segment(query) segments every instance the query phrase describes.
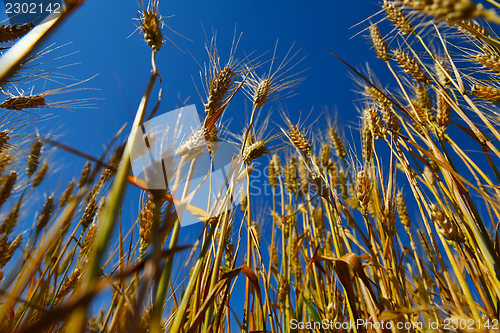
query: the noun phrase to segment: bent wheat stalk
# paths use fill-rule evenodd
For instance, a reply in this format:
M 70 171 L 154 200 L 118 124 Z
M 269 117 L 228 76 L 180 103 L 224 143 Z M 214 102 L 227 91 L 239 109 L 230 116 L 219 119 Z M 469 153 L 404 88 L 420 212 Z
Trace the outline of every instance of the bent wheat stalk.
M 103 221 L 98 236 L 95 241 L 95 246 L 89 262 L 89 268 L 83 283 L 83 290 L 87 290 L 94 287 L 97 282 L 99 272 L 102 259 L 116 222 L 118 214 L 128 181 L 128 177 L 131 165 L 130 162 L 131 151 L 135 141 L 139 137 L 137 133 L 144 118 L 151 93 L 158 74 L 153 71 L 138 109 L 136 115 L 126 146 L 125 151 L 123 155 L 109 195 L 108 202 L 105 209 Z M 70 331 L 77 332 L 83 332 L 86 325 L 86 311 L 87 303 L 77 308 L 71 317 L 70 322 Z
M 66 10 L 59 13 L 53 12 L 41 23 L 34 28 L 13 46 L 9 50 L 9 51 L 0 58 L 0 83 L 2 83 L 9 77 L 16 67 L 36 46 L 40 44 L 43 38 L 44 38 L 58 26 L 75 10 L 85 1 L 81 0 L 66 0 Z

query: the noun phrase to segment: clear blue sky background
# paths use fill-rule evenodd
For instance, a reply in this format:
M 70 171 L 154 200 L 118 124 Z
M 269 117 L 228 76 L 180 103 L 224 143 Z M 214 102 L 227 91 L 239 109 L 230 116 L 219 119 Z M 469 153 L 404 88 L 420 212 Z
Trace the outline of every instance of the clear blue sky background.
M 188 98 L 202 112 L 203 107 L 195 87 L 201 88 L 199 65 L 207 61 L 207 54 L 204 48 L 206 41 L 204 28 L 208 37 L 216 30 L 218 35 L 217 41 L 222 63 L 227 59 L 235 30 L 243 33 L 236 55 L 240 59 L 253 52 L 256 56 L 268 52 L 262 59 L 269 60 L 278 39 L 277 57 L 279 62 L 294 42 L 294 50 L 302 49 L 296 59 L 307 56 L 296 68 L 296 72 L 309 68 L 303 75 L 308 78 L 294 90 L 297 95 L 283 102 L 293 121 L 297 121 L 301 111 L 303 120 L 312 110 L 309 123 L 319 117 L 324 107 L 328 107 L 345 131 L 349 141 L 353 136 L 358 140 L 358 134 L 346 126 L 357 127 L 359 115 L 355 108 L 357 95 L 352 91 L 357 88 L 349 77 L 347 68 L 332 56 L 325 48 L 330 48 L 359 68 L 368 60 L 375 66 L 383 63 L 376 58 L 365 33 L 356 37 L 352 37 L 367 27 L 367 23 L 348 29 L 381 9 L 376 3 L 361 0 L 354 2 L 332 1 L 305 2 L 300 1 L 235 0 L 231 1 L 160 1 L 160 12 L 163 16 L 176 15 L 164 20 L 170 27 L 191 40 L 187 40 L 164 28 L 164 34 L 173 40 L 184 53 L 167 41 L 157 56 L 158 69 L 163 79 L 162 84 L 157 84 L 153 96 L 157 96 L 157 90 L 163 87 L 163 98 L 159 113 L 171 110 Z M 51 112 L 58 117 L 35 125 L 42 133 L 63 134 L 60 141 L 96 157 L 100 155 L 118 129 L 125 123 L 131 124 L 151 70 L 151 51 L 139 32 L 127 38 L 135 29 L 139 4 L 135 1 L 96 1 L 88 0 L 58 30 L 45 41 L 45 45 L 72 43 L 45 57 L 79 52 L 55 62 L 53 65 L 79 64 L 58 70 L 81 80 L 98 75 L 80 87 L 100 89 L 50 96 L 49 100 L 56 101 L 77 98 L 98 98 L 95 108 L 70 110 L 60 109 L 40 110 L 40 112 Z M 78 178 L 84 159 L 65 153 L 56 153 L 54 158 L 61 172 L 55 176 L 57 182 L 46 186 L 46 190 L 61 192 L 70 178 Z M 226 120 L 231 119 L 231 131 L 238 133 L 242 131 L 241 122 L 245 121 L 246 99 L 242 95 L 234 101 L 225 115 Z M 126 197 L 123 214 L 135 219 L 138 205 L 137 191 Z M 269 104 L 263 112 L 273 111 L 272 120 L 282 123 L 276 104 Z M 324 117 L 312 130 L 325 130 Z M 43 88 L 43 80 L 35 84 L 35 93 Z M 263 66 L 262 72 L 269 67 Z M 198 235 L 198 226 L 194 234 Z M 47 87 L 55 86 L 47 83 Z
M 327 46 L 356 65 L 369 61 L 378 63 L 364 37 L 349 38 L 366 26 L 348 28 L 377 11 L 379 7 L 370 1 L 342 2 L 336 1 L 323 1 L 312 3 L 297 1 L 235 1 L 160 1 L 160 11 L 163 16 L 176 15 L 164 20 L 168 25 L 194 42 L 191 42 L 168 31 L 164 31 L 181 49 L 189 51 L 192 55 L 182 53 L 167 41 L 158 55 L 158 67 L 163 79 L 161 86 L 164 90 L 164 98 L 160 111 L 172 110 L 178 103 L 178 95 L 182 101 L 189 97 L 199 110 L 203 108 L 192 80 L 201 88 L 197 61 L 202 63 L 208 60 L 204 49 L 205 39 L 202 23 L 210 38 L 212 28 L 218 31 L 218 43 L 222 60 L 228 53 L 235 27 L 243 34 L 237 54 L 241 57 L 252 52 L 259 55 L 272 50 L 279 38 L 278 54 L 281 58 L 295 41 L 295 49 L 302 48 L 300 54 L 308 56 L 296 69 L 311 68 L 304 74 L 308 79 L 296 89 L 298 95 L 284 102 L 292 116 L 301 111 L 307 113 L 314 107 L 314 113 L 319 114 L 322 106 L 337 107 L 340 121 L 344 124 L 354 123 L 357 116 L 352 101 L 355 96 L 351 90 L 355 87 L 347 76 L 347 69 L 328 53 Z M 89 0 L 45 43 L 73 43 L 58 51 L 62 54 L 78 51 L 78 53 L 57 62 L 61 64 L 77 62 L 82 63 L 60 71 L 80 79 L 85 79 L 96 74 L 100 74 L 84 86 L 101 89 L 98 91 L 86 91 L 75 94 L 54 96 L 52 100 L 60 100 L 71 97 L 97 97 L 103 99 L 96 102 L 98 108 L 73 111 L 55 110 L 58 118 L 44 124 L 46 128 L 62 125 L 65 133 L 64 141 L 79 149 L 95 155 L 102 153 L 102 147 L 126 121 L 130 124 L 149 76 L 150 66 L 150 51 L 139 32 L 127 39 L 135 29 L 133 20 L 139 7 L 135 1 L 114 1 L 100 2 Z M 244 105 L 241 101 L 233 104 L 225 118 L 235 118 L 233 124 L 239 123 L 235 116 L 237 112 L 244 121 Z M 269 105 L 276 111 L 276 105 Z

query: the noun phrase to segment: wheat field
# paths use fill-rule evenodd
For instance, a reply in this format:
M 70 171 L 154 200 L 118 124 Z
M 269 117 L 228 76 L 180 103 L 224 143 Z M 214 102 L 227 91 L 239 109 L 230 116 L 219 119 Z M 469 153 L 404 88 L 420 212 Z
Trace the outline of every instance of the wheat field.
M 133 38 L 141 38 L 148 57 L 141 60 L 148 65 L 148 80 L 138 88 L 142 95 L 133 102 L 133 124 L 117 128 L 101 154 L 76 149 L 45 127 L 32 136 L 25 131 L 51 117 L 48 109 L 70 109 L 81 113 L 94 105 L 91 86 L 95 75 L 72 81 L 45 62 L 58 47 L 39 48 L 50 33 L 55 37 L 85 1 L 65 0 L 65 9 L 40 25 L 0 25 L 0 86 L 4 94 L 0 106 L 0 332 L 386 332 L 498 332 L 500 311 L 500 144 L 500 84 L 496 81 L 500 74 L 500 3 L 494 0 L 481 4 L 468 0 L 384 0 L 376 13 L 355 25 L 359 35 L 365 36 L 368 66 L 351 62 L 345 49 L 325 41 L 324 49 L 332 63 L 341 63 L 352 78 L 336 77 L 355 87 L 358 119 L 351 133 L 337 123 L 338 115 L 319 111 L 298 117 L 290 110 L 307 74 L 307 60 L 297 46 L 277 47 L 265 54 L 239 53 L 236 31 L 228 53 L 221 53 L 216 33 L 206 38 L 207 58 L 201 62 L 201 120 L 184 136 L 179 135 L 186 118 L 166 123 L 162 138 L 145 134 L 146 122 L 160 119 L 162 100 L 157 88 L 168 81 L 158 57 L 183 33 L 171 30 L 160 13 L 161 0 L 140 3 Z M 73 167 L 80 177 L 62 182 L 54 163 L 56 150 L 87 161 Z M 154 146 L 173 155 L 137 172 L 137 161 L 152 152 Z M 181 237 L 189 214 L 201 225 L 201 232 L 186 246 Z M 247 107 L 249 116 L 236 130 L 224 119 L 231 109 Z M 66 84 L 38 92 L 25 88 L 40 77 Z M 226 163 L 223 187 L 218 185 L 217 166 Z M 136 216 L 129 214 L 129 198 L 139 210 Z M 45 192 L 50 181 L 58 190 Z M 317 84 L 331 85 L 329 77 Z

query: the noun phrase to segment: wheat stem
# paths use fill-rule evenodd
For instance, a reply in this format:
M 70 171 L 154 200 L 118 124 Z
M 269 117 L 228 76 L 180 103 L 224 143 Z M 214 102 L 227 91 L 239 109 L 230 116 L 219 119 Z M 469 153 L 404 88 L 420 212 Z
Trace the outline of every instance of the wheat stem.
M 174 256 L 169 256 L 166 260 L 164 269 L 163 269 L 161 277 L 158 284 L 158 287 L 155 299 L 155 304 L 150 331 L 152 333 L 156 333 L 160 332 L 161 324 L 161 318 L 163 311 L 173 263 Z M 191 161 L 191 162 L 181 199 L 181 204 L 185 201 L 189 193 L 191 183 L 197 163 L 197 157 Z M 178 213 L 178 215 L 172 233 L 170 240 L 169 248 L 171 249 L 176 248 L 181 226 L 183 211 Z M 184 311 L 188 301 L 189 301 L 189 297 L 183 297 L 180 308 L 179 308 L 174 320 L 172 327 L 177 328 L 174 332 L 178 332 L 184 316 Z M 195 285 L 191 284 L 191 288 Z
M 114 228 L 128 181 L 127 179 L 130 171 L 130 160 L 132 148 L 136 139 L 143 136 L 138 136 L 137 133 L 140 129 L 140 125 L 145 115 L 148 102 L 157 76 L 156 73 L 152 73 L 138 109 L 136 115 L 127 143 L 124 154 L 123 155 L 109 195 L 108 202 L 105 209 L 103 221 L 95 241 L 95 247 L 89 261 L 89 270 L 84 279 L 84 283 L 85 289 L 93 288 L 96 284 L 101 263 L 103 256 Z M 74 332 L 83 332 L 85 327 L 86 313 L 86 304 L 77 308 L 71 317 L 70 324 Z

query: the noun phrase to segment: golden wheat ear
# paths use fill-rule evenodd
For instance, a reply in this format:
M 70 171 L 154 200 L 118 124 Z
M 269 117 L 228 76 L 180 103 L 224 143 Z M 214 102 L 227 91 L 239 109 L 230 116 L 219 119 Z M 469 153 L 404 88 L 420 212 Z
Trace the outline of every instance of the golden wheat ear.
M 0 43 L 6 43 L 18 40 L 24 36 L 36 26 L 31 22 L 23 24 L 19 25 L 15 24 L 9 25 L 4 24 L 0 25 Z
M 17 67 L 36 46 L 40 44 L 44 37 L 46 36 L 56 28 L 75 10 L 85 1 L 82 0 L 65 0 L 65 10 L 59 13 L 54 12 L 50 15 L 40 24 L 33 28 L 4 54 L 0 59 L 0 83 L 3 83 L 6 79 L 10 77 L 13 72 Z

